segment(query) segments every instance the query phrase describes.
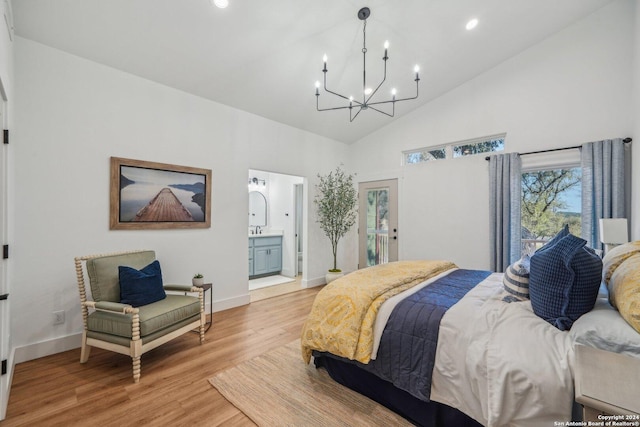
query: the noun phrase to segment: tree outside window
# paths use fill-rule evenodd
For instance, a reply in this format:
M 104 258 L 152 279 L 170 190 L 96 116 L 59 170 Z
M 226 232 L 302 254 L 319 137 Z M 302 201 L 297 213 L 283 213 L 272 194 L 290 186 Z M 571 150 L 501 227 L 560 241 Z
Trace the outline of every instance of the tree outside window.
M 565 224 L 569 225 L 570 232 L 577 236 L 581 236 L 581 172 L 580 168 L 543 170 L 522 173 L 522 202 L 521 213 L 522 235 L 522 253 L 531 253 L 553 237 Z
M 504 150 L 504 137 L 493 139 L 484 141 L 458 145 L 452 146 L 453 153 L 453 157 L 460 157 L 464 156 L 477 154 L 491 152 L 500 151 Z

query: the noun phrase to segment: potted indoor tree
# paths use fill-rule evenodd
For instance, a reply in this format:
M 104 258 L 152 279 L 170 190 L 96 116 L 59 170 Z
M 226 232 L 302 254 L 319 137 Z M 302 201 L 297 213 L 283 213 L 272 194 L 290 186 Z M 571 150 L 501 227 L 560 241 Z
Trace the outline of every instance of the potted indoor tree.
M 318 175 L 319 183 L 315 186 L 316 190 L 314 201 L 317 212 L 317 221 L 323 231 L 331 241 L 333 256 L 333 267 L 326 276 L 326 282 L 328 283 L 343 275 L 342 271 L 337 268 L 337 249 L 339 240 L 344 236 L 355 223 L 357 218 L 357 205 L 358 199 L 357 192 L 354 186 L 354 175 L 348 174 L 340 166 L 325 176 Z

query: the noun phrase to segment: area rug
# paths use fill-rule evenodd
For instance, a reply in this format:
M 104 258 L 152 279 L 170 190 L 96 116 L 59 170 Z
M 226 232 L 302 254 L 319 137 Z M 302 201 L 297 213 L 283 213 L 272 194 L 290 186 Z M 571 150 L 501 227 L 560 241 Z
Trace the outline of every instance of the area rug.
M 316 369 L 313 363 L 305 365 L 302 359 L 299 340 L 296 341 L 217 374 L 209 381 L 221 394 L 259 426 L 269 427 L 274 426 L 411 426 L 408 421 L 379 404 L 333 381 L 324 369 Z

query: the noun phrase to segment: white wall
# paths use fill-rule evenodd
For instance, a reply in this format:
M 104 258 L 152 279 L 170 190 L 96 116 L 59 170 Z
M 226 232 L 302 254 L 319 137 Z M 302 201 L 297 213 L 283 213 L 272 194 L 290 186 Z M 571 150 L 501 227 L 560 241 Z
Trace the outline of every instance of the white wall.
M 632 179 L 632 185 L 635 184 L 636 188 L 632 189 L 632 207 L 631 236 L 632 240 L 640 240 L 640 149 L 638 145 L 640 138 L 640 5 L 636 0 L 633 4 L 635 8 L 634 12 L 635 20 L 634 24 L 633 41 L 634 45 L 633 52 L 633 105 L 632 109 L 633 115 L 633 131 L 631 135 L 634 139 L 632 150 Z
M 247 171 L 251 168 L 307 177 L 312 187 L 317 174 L 333 169 L 346 154 L 347 147 L 343 144 L 200 98 L 76 57 L 25 39 L 16 38 L 15 168 L 15 242 L 12 246 L 15 268 L 11 277 L 14 291 L 12 325 L 15 346 L 23 347 L 19 357 L 24 360 L 77 345 L 77 334 L 81 329 L 81 317 L 73 263 L 73 256 L 137 248 L 154 248 L 162 264 L 165 282 L 188 282 L 194 272 L 201 272 L 214 283 L 214 310 L 248 303 L 247 236 Z M 109 229 L 109 156 L 115 156 L 212 169 L 212 227 L 204 230 L 113 231 Z M 308 247 L 307 284 L 320 283 L 331 261 L 330 243 L 320 233 L 313 216 L 312 203 L 307 197 L 309 232 Z M 66 311 L 66 324 L 52 326 L 52 311 Z M 50 341 L 63 337 L 72 337 L 66 340 Z
M 400 167 L 402 150 L 431 146 L 499 133 L 507 132 L 507 151 L 521 152 L 574 145 L 607 138 L 631 136 L 633 129 L 633 117 L 631 108 L 633 1 L 619 0 L 483 74 L 359 141 L 350 148 L 350 159 L 359 181 L 366 181 L 370 177 L 400 177 L 399 211 L 399 251 L 401 259 L 426 258 L 448 258 L 465 268 L 489 268 L 488 195 L 488 167 L 483 155 Z M 429 84 L 427 67 L 422 84 Z

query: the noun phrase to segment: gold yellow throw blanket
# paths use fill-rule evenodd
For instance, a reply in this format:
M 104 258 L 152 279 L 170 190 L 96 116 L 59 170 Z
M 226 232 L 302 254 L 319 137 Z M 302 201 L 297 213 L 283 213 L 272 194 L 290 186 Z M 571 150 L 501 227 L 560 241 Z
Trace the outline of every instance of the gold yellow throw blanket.
M 306 363 L 310 362 L 312 350 L 329 352 L 335 355 L 365 363 L 369 363 L 373 347 L 373 328 L 378 310 L 384 301 L 424 281 L 457 266 L 449 261 L 399 261 L 358 270 L 332 282 L 319 292 L 315 300 L 310 313 L 303 327 L 301 338 L 302 354 Z

